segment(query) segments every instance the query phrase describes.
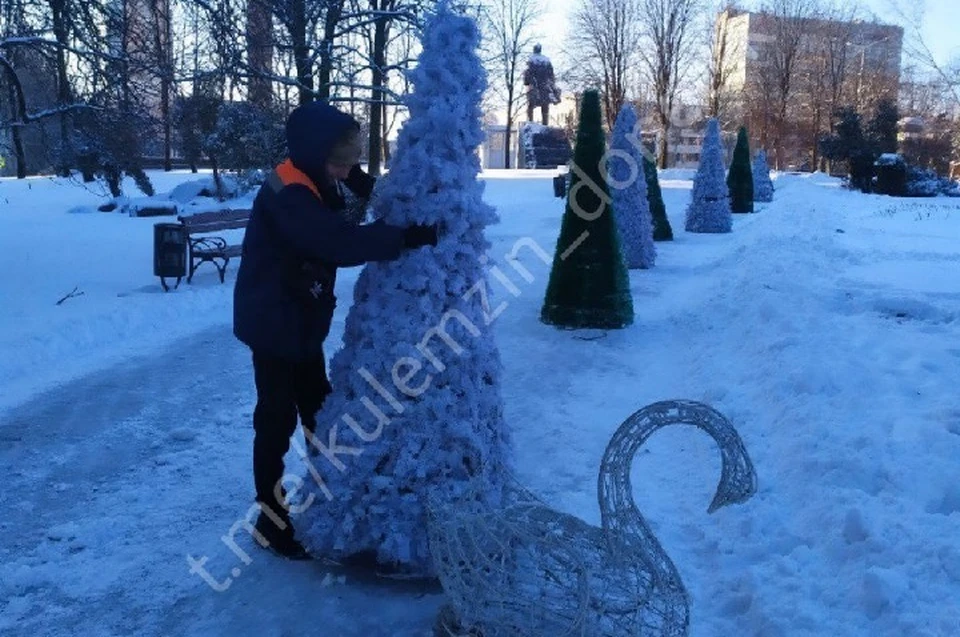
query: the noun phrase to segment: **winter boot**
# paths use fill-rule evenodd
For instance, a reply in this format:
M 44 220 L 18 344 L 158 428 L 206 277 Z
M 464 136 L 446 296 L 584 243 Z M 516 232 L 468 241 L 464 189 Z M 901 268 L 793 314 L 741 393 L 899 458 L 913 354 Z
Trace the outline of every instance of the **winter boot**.
M 289 519 L 283 519 L 283 529 L 279 526 L 267 515 L 261 512 L 254 527 L 267 544 L 265 545 L 257 541 L 262 547 L 270 550 L 282 557 L 293 560 L 303 560 L 312 559 L 300 542 L 296 540 L 293 527 Z

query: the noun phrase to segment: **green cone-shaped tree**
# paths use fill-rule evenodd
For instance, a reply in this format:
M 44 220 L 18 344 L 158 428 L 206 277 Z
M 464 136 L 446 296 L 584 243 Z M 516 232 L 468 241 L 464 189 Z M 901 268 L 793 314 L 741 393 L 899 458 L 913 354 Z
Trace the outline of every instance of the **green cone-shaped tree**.
M 647 196 L 653 223 L 653 241 L 673 241 L 672 229 L 668 220 L 660 186 L 656 167 L 652 160 L 644 154 L 643 164 L 647 185 Z
M 612 212 L 610 195 L 603 173 L 605 143 L 599 95 L 595 89 L 583 94 L 574 154 L 573 174 L 541 315 L 542 322 L 566 328 L 621 328 L 633 323 L 633 307 L 626 265 L 621 254 L 618 232 Z
M 753 213 L 753 207 L 754 185 L 750 157 L 749 142 L 746 127 L 740 127 L 738 134 L 737 141 L 734 151 L 731 165 L 727 177 L 727 184 L 729 191 L 732 213 Z

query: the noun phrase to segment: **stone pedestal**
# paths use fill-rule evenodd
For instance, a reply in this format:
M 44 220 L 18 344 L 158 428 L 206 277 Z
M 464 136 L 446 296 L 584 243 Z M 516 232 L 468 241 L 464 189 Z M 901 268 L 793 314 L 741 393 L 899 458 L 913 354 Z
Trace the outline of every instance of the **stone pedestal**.
M 551 169 L 566 165 L 572 156 L 572 149 L 565 132 L 562 128 L 550 127 L 533 122 L 526 122 L 521 124 L 519 131 L 520 151 L 520 159 L 524 168 L 533 169 Z

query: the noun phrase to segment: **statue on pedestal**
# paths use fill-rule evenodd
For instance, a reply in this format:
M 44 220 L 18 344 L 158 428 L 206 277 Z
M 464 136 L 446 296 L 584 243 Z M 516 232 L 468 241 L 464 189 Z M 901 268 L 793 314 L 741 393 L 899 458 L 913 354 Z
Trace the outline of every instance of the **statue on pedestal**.
M 550 59 L 542 54 L 542 48 L 540 44 L 536 44 L 533 49 L 533 54 L 529 57 L 523 78 L 524 84 L 527 88 L 527 121 L 533 121 L 534 108 L 541 108 L 542 124 L 547 127 L 549 120 L 549 110 L 550 104 L 560 104 L 560 92 L 556 85 L 553 67 Z

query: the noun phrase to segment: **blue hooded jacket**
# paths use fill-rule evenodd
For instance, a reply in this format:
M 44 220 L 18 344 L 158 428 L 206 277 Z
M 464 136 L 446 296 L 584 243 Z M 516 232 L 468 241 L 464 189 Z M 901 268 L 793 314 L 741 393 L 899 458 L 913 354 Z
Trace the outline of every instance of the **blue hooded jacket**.
M 358 124 L 354 118 L 323 102 L 313 102 L 296 108 L 288 118 L 286 130 L 290 160 L 295 168 L 307 175 L 319 192 L 319 198 L 308 185 L 297 183 L 283 184 L 274 173 L 261 188 L 255 199 L 243 242 L 242 257 L 234 291 L 234 335 L 256 353 L 296 361 L 323 356 L 322 344 L 329 331 L 335 302 L 332 292 L 337 266 L 355 266 L 366 262 L 397 259 L 403 247 L 403 229 L 382 223 L 357 226 L 346 221 L 332 208 L 330 193 L 333 189 L 326 175 L 326 159 L 333 145 Z M 321 288 L 320 295 L 310 295 Z

